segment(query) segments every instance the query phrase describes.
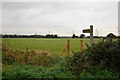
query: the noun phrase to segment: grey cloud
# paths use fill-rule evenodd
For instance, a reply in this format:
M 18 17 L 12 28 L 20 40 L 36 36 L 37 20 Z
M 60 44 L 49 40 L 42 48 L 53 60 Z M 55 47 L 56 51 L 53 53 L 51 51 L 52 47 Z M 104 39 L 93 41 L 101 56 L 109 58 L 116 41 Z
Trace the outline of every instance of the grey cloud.
M 97 2 L 91 3 L 82 3 L 72 2 L 74 3 L 66 2 L 21 2 L 23 3 L 19 2 L 8 3 L 4 2 L 2 6 L 3 6 L 3 32 L 10 33 L 10 32 L 21 33 L 32 33 L 36 32 L 41 33 L 46 33 L 49 31 L 53 33 L 63 34 L 61 33 L 69 34 L 75 31 L 75 33 L 80 34 L 82 29 L 85 28 L 89 27 L 90 23 L 94 25 L 102 28 L 110 26 L 116 26 L 117 24 L 117 20 L 116 20 L 118 16 L 116 15 L 117 13 L 117 9 L 116 7 L 117 3 L 111 3 L 107 2 L 103 3 L 95 3 Z
M 120 37 L 120 2 L 119 0 L 118 7 L 118 34 Z

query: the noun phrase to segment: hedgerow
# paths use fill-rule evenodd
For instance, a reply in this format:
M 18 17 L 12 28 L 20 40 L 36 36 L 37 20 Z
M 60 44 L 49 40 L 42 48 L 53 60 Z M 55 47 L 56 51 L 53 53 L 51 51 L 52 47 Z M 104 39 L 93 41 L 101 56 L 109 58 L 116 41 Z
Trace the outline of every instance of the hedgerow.
M 120 72 L 120 40 L 107 40 L 103 41 L 96 43 L 92 44 L 94 45 L 88 46 L 87 46 L 86 50 L 83 52 L 75 52 L 72 58 L 70 65 L 71 71 L 72 69 L 73 74 L 78 76 L 82 74 L 83 72 L 87 72 L 93 74 L 91 75 L 96 75 L 96 72 L 100 72 L 101 70 L 101 73 L 105 71 L 105 73 L 107 69 L 108 72 L 115 73 L 117 73 L 119 77 L 120 75 L 119 76 Z M 111 77 L 113 75 L 112 73 Z

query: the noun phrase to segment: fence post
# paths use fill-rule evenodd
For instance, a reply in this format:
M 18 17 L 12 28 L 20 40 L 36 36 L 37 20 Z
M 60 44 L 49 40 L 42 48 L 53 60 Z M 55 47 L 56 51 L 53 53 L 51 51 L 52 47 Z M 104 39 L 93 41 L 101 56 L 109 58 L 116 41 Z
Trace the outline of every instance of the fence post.
M 84 49 L 83 40 L 80 40 L 80 50 L 83 51 Z
M 66 50 L 67 48 L 67 57 L 71 56 L 70 55 L 70 40 L 67 40 L 66 44 L 61 54 L 61 57 Z
M 68 54 L 67 56 L 69 57 L 70 53 L 70 40 L 67 40 L 67 46 L 66 44 L 67 48 L 67 53 L 68 51 L 67 55 Z

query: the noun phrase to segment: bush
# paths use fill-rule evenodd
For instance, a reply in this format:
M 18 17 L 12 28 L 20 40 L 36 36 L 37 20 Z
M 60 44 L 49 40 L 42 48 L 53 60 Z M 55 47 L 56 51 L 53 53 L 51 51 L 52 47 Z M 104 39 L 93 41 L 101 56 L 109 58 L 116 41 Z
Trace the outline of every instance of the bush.
M 70 63 L 70 69 L 74 72 L 72 73 L 78 76 L 82 71 L 83 71 L 87 70 L 89 66 L 87 60 L 87 56 L 82 52 L 78 52 L 74 53 L 74 54 Z
M 71 61 L 69 62 L 71 63 L 69 67 L 75 75 L 79 76 L 80 75 L 84 75 L 84 73 L 88 73 L 88 75 L 95 75 L 96 77 L 95 72 L 98 72 L 103 74 L 105 73 L 107 77 L 107 74 L 109 74 L 109 72 L 117 73 L 119 76 L 120 72 L 120 40 L 107 40 L 105 41 L 99 42 L 87 47 L 87 49 L 83 52 L 78 52 L 74 53 L 74 54 Z M 112 76 L 112 74 L 109 75 Z M 102 71 L 104 72 L 101 72 Z
M 110 40 L 106 40 L 108 41 L 101 42 L 94 44 L 93 45 L 88 47 L 85 53 L 88 55 L 89 61 L 91 64 L 91 65 L 96 66 L 97 66 L 101 69 L 112 69 L 113 71 L 113 69 L 117 71 L 120 71 L 120 65 L 119 64 L 120 60 L 119 56 L 120 58 L 120 40 L 114 41 Z

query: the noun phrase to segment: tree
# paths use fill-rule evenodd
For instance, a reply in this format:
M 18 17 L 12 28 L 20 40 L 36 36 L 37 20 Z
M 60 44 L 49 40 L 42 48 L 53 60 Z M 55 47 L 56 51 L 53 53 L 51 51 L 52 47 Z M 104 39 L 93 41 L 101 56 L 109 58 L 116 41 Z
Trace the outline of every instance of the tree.
M 73 34 L 72 38 L 75 38 L 75 34 Z
M 74 33 L 72 37 L 73 38 L 78 38 L 78 35 L 77 37 Z
M 55 35 L 54 34 L 54 38 L 57 38 L 59 36 Z
M 81 34 L 80 37 L 81 38 L 85 38 L 85 34 Z
M 116 38 L 116 35 L 112 34 L 114 33 L 110 33 L 105 37 L 112 38 Z

